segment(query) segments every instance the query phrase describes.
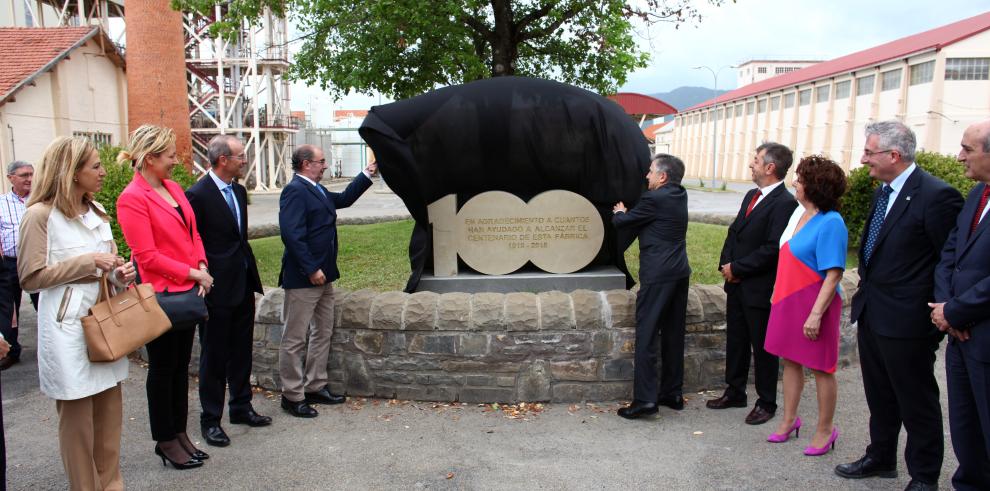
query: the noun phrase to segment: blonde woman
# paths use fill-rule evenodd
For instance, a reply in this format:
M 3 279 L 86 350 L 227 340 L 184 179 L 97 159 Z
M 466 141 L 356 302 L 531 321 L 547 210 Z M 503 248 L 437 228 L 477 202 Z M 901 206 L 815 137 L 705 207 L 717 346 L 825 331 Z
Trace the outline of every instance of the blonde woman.
M 208 272 L 204 247 L 197 228 L 195 216 L 180 185 L 168 179 L 177 162 L 175 136 L 171 129 L 144 124 L 131 134 L 128 146 L 118 157 L 118 161 L 131 163 L 135 169 L 133 179 L 117 199 L 117 212 L 122 232 L 136 262 L 142 282 L 152 284 L 156 292 L 184 292 L 196 288 L 201 297 L 212 287 L 213 279 Z M 194 447 L 187 434 L 189 366 L 195 329 L 190 326 L 175 326 L 163 335 L 147 344 L 149 368 L 146 386 L 152 437 L 156 442 L 154 452 L 161 457 L 164 466 L 167 461 L 176 469 L 187 469 L 201 466 L 209 455 Z
M 93 201 L 93 194 L 101 189 L 105 173 L 96 150 L 88 140 L 75 137 L 63 137 L 51 142 L 40 163 L 41 175 L 31 195 L 20 227 L 18 273 L 22 289 L 40 293 L 38 304 L 38 363 L 41 392 L 56 400 L 60 453 L 71 489 L 123 489 L 119 460 L 122 417 L 121 381 L 127 377 L 128 363 L 126 358 L 110 363 L 93 363 L 89 361 L 80 319 L 99 298 L 99 276 L 106 274 L 116 286 L 123 286 L 134 280 L 134 267 L 117 255 L 108 217 L 101 205 Z

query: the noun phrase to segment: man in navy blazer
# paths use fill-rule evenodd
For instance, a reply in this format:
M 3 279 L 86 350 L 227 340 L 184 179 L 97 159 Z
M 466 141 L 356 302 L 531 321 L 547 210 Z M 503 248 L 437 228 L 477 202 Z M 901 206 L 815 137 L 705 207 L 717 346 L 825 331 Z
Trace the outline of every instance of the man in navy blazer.
M 319 413 L 308 404 L 337 404 L 345 401 L 345 397 L 331 393 L 328 384 L 327 365 L 333 328 L 334 300 L 332 282 L 340 277 L 336 262 L 338 250 L 336 223 L 336 210 L 350 206 L 372 185 L 371 177 L 377 170 L 376 162 L 371 163 L 340 193 L 331 192 L 319 184 L 327 165 L 323 150 L 311 145 L 302 145 L 292 154 L 292 165 L 295 175 L 282 191 L 280 198 L 279 225 L 284 248 L 279 284 L 285 291 L 283 315 L 285 327 L 280 348 L 279 363 L 283 394 L 281 407 L 292 416 L 312 418 Z
M 648 190 L 634 207 L 628 210 L 621 201 L 614 206 L 612 223 L 616 228 L 635 231 L 638 236 L 640 252 L 639 290 L 636 301 L 636 334 L 634 368 L 634 399 L 631 405 L 617 410 L 619 415 L 630 420 L 658 413 L 658 404 L 677 409 L 683 408 L 682 388 L 683 384 L 685 323 L 689 281 L 691 272 L 686 252 L 686 235 L 688 223 L 687 194 L 681 183 L 685 169 L 681 160 L 669 154 L 658 154 L 653 157 L 647 176 Z M 658 389 L 657 370 L 657 344 L 660 348 L 661 372 Z
M 933 325 L 950 334 L 946 357 L 950 431 L 953 447 L 959 466 L 952 478 L 953 488 L 961 490 L 990 489 L 990 382 L 990 221 L 987 217 L 990 194 L 990 119 L 969 126 L 964 133 L 958 158 L 966 168 L 966 176 L 980 183 L 970 193 L 943 250 L 935 275 L 935 299 L 931 316 Z
M 882 121 L 868 124 L 861 162 L 881 184 L 874 194 L 861 239 L 859 255 L 859 286 L 851 302 L 850 320 L 857 323 L 857 338 L 864 391 L 870 412 L 869 427 L 870 439 L 864 456 L 856 461 L 838 465 L 834 472 L 845 478 L 896 477 L 898 438 L 902 424 L 907 434 L 904 456 L 911 481 L 908 489 L 934 489 L 938 482 L 943 460 L 944 436 L 938 384 L 934 374 L 936 355 L 943 336 L 930 322 L 928 303 L 934 299 L 932 278 L 943 246 L 963 201 L 958 191 L 920 168 L 914 161 L 916 138 L 912 130 L 899 121 Z

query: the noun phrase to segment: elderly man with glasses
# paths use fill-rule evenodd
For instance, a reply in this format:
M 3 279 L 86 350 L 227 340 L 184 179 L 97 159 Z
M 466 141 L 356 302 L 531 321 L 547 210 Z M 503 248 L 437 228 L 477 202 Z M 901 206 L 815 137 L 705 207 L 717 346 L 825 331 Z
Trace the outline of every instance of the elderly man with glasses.
M 10 349 L 6 356 L 0 359 L 0 370 L 5 370 L 20 361 L 21 347 L 18 341 L 17 317 L 22 296 L 17 273 L 17 246 L 21 219 L 26 210 L 25 205 L 31 190 L 34 169 L 32 165 L 23 161 L 14 161 L 8 165 L 7 176 L 11 186 L 10 192 L 0 196 L 0 248 L 2 248 L 2 259 L 0 259 L 0 333 L 10 345 Z M 37 293 L 30 296 L 33 306 L 37 304 Z

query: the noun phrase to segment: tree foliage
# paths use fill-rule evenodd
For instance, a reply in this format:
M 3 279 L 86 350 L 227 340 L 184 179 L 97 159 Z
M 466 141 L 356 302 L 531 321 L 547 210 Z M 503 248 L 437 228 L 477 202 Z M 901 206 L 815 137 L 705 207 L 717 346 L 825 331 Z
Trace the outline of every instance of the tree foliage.
M 680 23 L 701 20 L 695 1 L 721 5 L 724 0 L 242 0 L 225 0 L 225 21 L 211 27 L 213 35 L 231 35 L 241 20 L 256 22 L 267 7 L 279 15 L 289 15 L 303 34 L 303 43 L 295 58 L 289 75 L 312 85 L 318 85 L 339 97 L 351 91 L 366 93 L 376 91 L 398 98 L 408 97 L 442 86 L 498 76 L 518 75 L 558 80 L 605 93 L 613 93 L 633 70 L 646 66 L 649 56 L 635 45 L 633 19 L 647 25 L 663 22 Z M 211 12 L 218 0 L 172 0 L 172 7 L 186 11 Z

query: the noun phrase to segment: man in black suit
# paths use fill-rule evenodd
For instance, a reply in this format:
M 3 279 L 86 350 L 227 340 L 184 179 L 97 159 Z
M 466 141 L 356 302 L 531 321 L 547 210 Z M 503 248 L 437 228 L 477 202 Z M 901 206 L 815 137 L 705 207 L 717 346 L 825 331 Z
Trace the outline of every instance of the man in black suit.
M 327 166 L 323 151 L 313 145 L 302 145 L 292 154 L 292 165 L 295 175 L 281 193 L 279 214 L 280 234 L 285 247 L 279 281 L 285 291 L 284 314 L 285 327 L 279 353 L 280 376 L 283 393 L 281 407 L 295 417 L 314 418 L 319 414 L 310 404 L 337 404 L 345 402 L 345 396 L 331 393 L 328 382 L 327 366 L 334 321 L 334 298 L 332 282 L 341 277 L 336 262 L 339 247 L 336 226 L 336 210 L 352 205 L 372 184 L 371 177 L 378 168 L 373 161 L 340 193 L 330 192 L 319 183 Z
M 747 193 L 735 220 L 730 227 L 721 253 L 719 270 L 725 279 L 726 303 L 726 390 L 722 396 L 707 402 L 707 407 L 713 409 L 747 406 L 746 387 L 752 355 L 755 367 L 755 385 L 758 398 L 752 411 L 746 416 L 745 423 L 754 425 L 766 423 L 773 417 L 777 408 L 776 400 L 779 359 L 765 351 L 764 345 L 770 312 L 770 301 L 776 277 L 780 237 L 798 203 L 782 182 L 793 160 L 791 149 L 778 143 L 768 142 L 758 146 L 750 167 L 753 182 L 759 187 Z
M 937 484 L 943 458 L 943 428 L 938 386 L 934 374 L 934 364 L 942 335 L 931 323 L 927 303 L 933 300 L 933 274 L 943 245 L 962 204 L 960 193 L 914 164 L 916 141 L 914 133 L 899 120 L 870 123 L 866 128 L 866 140 L 861 162 L 870 168 L 870 175 L 882 183 L 875 193 L 860 242 L 859 259 L 860 284 L 851 305 L 851 320 L 857 322 L 858 345 L 865 393 L 870 413 L 870 443 L 862 459 L 835 467 L 836 474 L 847 478 L 896 477 L 898 438 L 902 422 L 907 432 L 905 459 L 912 479 L 908 489 L 933 489 Z
M 942 252 L 935 276 L 935 298 L 937 303 L 933 303 L 932 321 L 941 330 L 950 334 L 946 355 L 950 431 L 954 450 L 959 466 L 952 478 L 953 488 L 961 490 L 990 490 L 990 370 L 990 222 L 987 218 L 990 198 L 990 119 L 969 126 L 964 133 L 958 158 L 966 168 L 966 176 L 980 183 L 971 191 Z
M 229 414 L 231 424 L 246 424 L 253 427 L 270 425 L 272 418 L 257 414 L 252 407 L 251 373 L 255 303 L 255 293 L 263 293 L 255 258 L 247 239 L 247 194 L 245 188 L 233 180 L 242 174 L 246 159 L 243 143 L 231 135 L 218 135 L 210 141 L 207 150 L 212 169 L 185 193 L 195 214 L 214 284 L 206 299 L 210 318 L 200 328 L 201 355 L 199 392 L 202 407 L 201 430 L 207 444 L 226 447 L 231 441 L 220 425 L 226 387 L 230 389 Z
M 686 191 L 681 184 L 685 168 L 681 160 L 669 154 L 656 154 L 646 175 L 648 190 L 634 207 L 628 210 L 621 201 L 613 207 L 613 225 L 618 229 L 627 229 L 638 234 L 640 252 L 639 289 L 636 304 L 636 332 L 634 374 L 634 399 L 631 405 L 618 410 L 618 416 L 630 419 L 656 414 L 659 404 L 680 410 L 684 404 L 682 395 L 684 360 L 684 343 L 687 297 L 691 271 L 686 252 L 686 236 L 688 220 Z M 657 350 L 658 340 L 661 354 L 661 372 L 658 392 L 657 367 Z

